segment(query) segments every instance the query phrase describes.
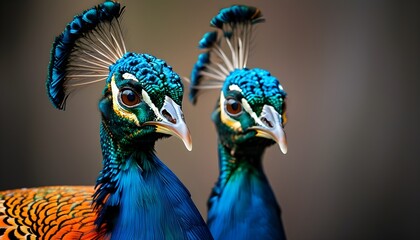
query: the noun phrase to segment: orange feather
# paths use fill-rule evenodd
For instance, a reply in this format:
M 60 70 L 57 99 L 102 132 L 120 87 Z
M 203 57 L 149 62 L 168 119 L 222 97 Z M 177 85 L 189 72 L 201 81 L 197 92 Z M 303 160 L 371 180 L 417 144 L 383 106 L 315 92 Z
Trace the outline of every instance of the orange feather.
M 53 186 L 49 187 L 9 190 L 0 192 L 0 240 L 15 239 L 107 239 L 105 235 L 105 230 L 98 231 L 94 223 L 96 217 L 96 213 L 93 209 L 92 204 L 92 196 L 95 189 L 91 186 Z

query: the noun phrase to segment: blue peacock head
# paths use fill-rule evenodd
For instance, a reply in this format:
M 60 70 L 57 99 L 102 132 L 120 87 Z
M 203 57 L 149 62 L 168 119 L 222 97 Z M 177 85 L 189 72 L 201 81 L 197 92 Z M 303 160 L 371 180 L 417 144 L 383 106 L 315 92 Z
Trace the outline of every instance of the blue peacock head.
M 99 102 L 99 106 L 105 131 L 120 144 L 131 144 L 138 145 L 138 141 L 154 143 L 158 138 L 174 135 L 182 139 L 188 149 L 191 150 L 191 138 L 183 116 L 182 107 L 183 86 L 180 78 L 165 61 L 150 55 L 127 52 L 122 34 L 119 20 L 123 10 L 117 2 L 107 1 L 74 17 L 73 21 L 69 23 L 61 35 L 54 40 L 47 82 L 47 91 L 51 101 L 56 108 L 64 109 L 69 95 L 80 88 L 98 82 L 106 82 L 103 94 Z
M 228 8 L 223 9 L 209 23 L 218 30 L 205 33 L 199 44 L 199 48 L 205 50 L 199 56 L 191 74 L 190 95 L 191 102 L 195 103 L 202 90 L 211 89 L 221 89 L 220 96 L 212 117 L 218 131 L 219 141 L 225 146 L 231 149 L 239 148 L 243 149 L 264 148 L 277 142 L 282 152 L 287 153 L 287 146 L 286 137 L 283 129 L 287 121 L 286 116 L 286 93 L 276 77 L 272 76 L 269 71 L 258 68 L 247 68 L 247 64 L 254 25 L 264 21 L 261 12 L 258 8 L 240 5 L 235 5 Z
M 174 134 L 184 141 L 187 148 L 191 151 L 191 141 L 188 130 L 186 126 L 181 106 L 182 106 L 183 86 L 180 78 L 166 62 L 153 56 L 146 54 L 126 53 L 123 57 L 110 67 L 110 72 L 104 92 L 99 104 L 99 108 L 102 114 L 102 118 L 114 136 L 120 139 L 120 143 L 132 144 L 137 145 L 135 140 L 139 139 L 144 143 L 146 139 L 154 142 L 158 138 Z

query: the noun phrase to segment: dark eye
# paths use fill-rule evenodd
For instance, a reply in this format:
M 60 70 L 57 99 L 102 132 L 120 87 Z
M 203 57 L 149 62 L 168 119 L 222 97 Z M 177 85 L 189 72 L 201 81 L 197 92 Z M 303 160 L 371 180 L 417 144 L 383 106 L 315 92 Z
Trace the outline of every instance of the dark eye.
M 232 116 L 237 116 L 241 114 L 242 112 L 242 106 L 240 102 L 232 98 L 225 100 L 225 109 L 228 114 Z
M 120 102 L 125 106 L 129 107 L 133 107 L 139 104 L 141 100 L 141 98 L 134 90 L 127 88 L 126 89 L 122 89 L 120 92 Z

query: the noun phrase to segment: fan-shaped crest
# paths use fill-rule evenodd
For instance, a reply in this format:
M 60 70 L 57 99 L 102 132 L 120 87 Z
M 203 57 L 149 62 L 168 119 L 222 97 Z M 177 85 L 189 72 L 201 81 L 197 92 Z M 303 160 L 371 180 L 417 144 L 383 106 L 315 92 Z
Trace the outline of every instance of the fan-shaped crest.
M 230 7 L 220 10 L 219 14 L 214 17 L 209 23 L 218 30 L 205 33 L 199 43 L 199 48 L 206 50 L 199 57 L 191 73 L 190 94 L 190 100 L 195 104 L 199 90 L 210 89 L 217 89 L 221 88 L 227 76 L 236 69 L 241 69 L 246 68 L 254 25 L 264 21 L 261 12 L 258 8 L 241 5 L 234 5 Z
M 119 3 L 111 1 L 107 1 L 78 15 L 68 24 L 64 30 L 55 40 L 52 48 L 47 81 L 46 84 L 49 97 L 54 106 L 59 109 L 64 109 L 67 98 L 72 91 L 79 87 L 104 80 L 108 77 L 110 66 L 123 56 L 126 50 L 120 26 L 119 19 L 123 11 Z

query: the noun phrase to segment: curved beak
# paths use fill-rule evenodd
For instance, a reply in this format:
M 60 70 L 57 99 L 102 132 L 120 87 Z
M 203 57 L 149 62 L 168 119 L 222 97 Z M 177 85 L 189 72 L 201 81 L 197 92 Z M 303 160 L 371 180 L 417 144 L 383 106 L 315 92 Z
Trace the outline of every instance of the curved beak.
M 274 140 L 279 146 L 283 154 L 287 154 L 287 142 L 285 133 L 283 129 L 283 125 L 282 116 L 271 106 L 265 105 L 261 114 L 261 126 L 257 126 L 249 128 L 257 132 L 256 136 Z
M 186 148 L 190 151 L 192 150 L 192 141 L 190 133 L 188 128 L 184 120 L 183 113 L 180 106 L 173 101 L 172 99 L 165 95 L 165 100 L 163 105 L 160 111 L 155 111 L 155 113 L 158 117 L 158 121 L 150 121 L 143 124 L 144 125 L 152 125 L 156 126 L 156 132 L 162 133 L 175 136 L 182 140 Z

